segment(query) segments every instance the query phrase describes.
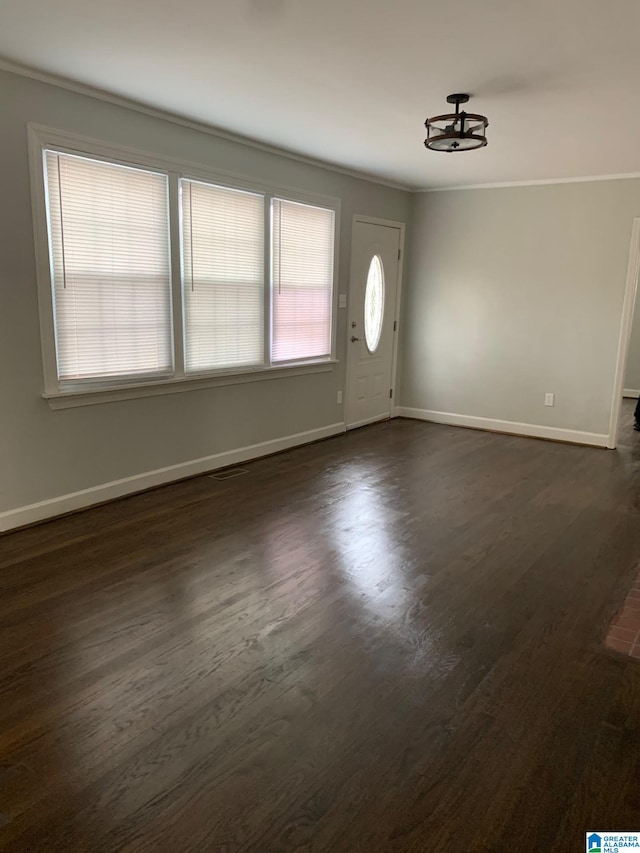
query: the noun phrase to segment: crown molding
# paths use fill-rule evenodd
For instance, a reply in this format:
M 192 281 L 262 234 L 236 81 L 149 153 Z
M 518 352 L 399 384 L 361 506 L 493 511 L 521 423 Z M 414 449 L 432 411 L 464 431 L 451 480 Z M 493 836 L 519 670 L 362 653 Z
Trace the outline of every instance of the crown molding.
M 640 171 L 630 173 L 623 173 L 563 178 L 555 178 L 523 181 L 495 182 L 437 187 L 428 187 L 410 190 L 413 193 L 431 193 L 488 189 L 494 189 L 539 186 L 610 181 L 617 180 L 623 180 L 640 179 Z
M 336 164 L 304 155 L 299 153 L 238 134 L 168 111 L 74 80 L 0 57 L 0 70 L 80 94 L 175 124 L 228 141 L 318 168 L 404 192 L 414 191 L 411 187 L 390 181 L 378 176 L 340 166 Z
M 349 177 L 393 189 L 414 194 L 540 186 L 564 184 L 640 179 L 640 172 L 623 173 L 546 179 L 482 183 L 436 187 L 413 187 L 407 184 L 397 183 L 372 174 L 355 170 L 279 147 L 165 110 L 65 77 L 0 57 L 0 70 L 37 81 L 99 100 L 218 138 L 314 167 L 323 169 Z

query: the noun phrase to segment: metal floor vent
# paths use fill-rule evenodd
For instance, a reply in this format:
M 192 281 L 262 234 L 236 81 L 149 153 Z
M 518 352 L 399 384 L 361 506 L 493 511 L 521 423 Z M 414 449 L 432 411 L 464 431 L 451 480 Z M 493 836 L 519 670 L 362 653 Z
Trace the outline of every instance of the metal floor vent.
M 231 468 L 229 469 L 223 470 L 217 473 L 209 475 L 208 474 L 209 478 L 220 481 L 226 480 L 243 475 L 248 473 L 247 469 L 237 468 Z

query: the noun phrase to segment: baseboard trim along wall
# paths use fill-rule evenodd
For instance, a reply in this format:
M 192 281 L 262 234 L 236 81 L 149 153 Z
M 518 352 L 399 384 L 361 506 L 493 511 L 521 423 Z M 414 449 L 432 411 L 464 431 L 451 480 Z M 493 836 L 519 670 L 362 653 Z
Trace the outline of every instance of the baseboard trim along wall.
M 430 422 L 452 426 L 458 426 L 522 436 L 546 439 L 569 443 L 574 443 L 606 448 L 608 444 L 608 435 L 530 424 L 470 416 L 465 415 L 399 406 L 395 410 L 395 416 L 422 420 Z
M 353 429 L 380 422 L 391 419 L 389 414 L 385 414 L 381 416 L 378 415 L 352 423 L 347 425 L 347 430 Z
M 623 393 L 624 398 L 636 398 L 640 397 L 640 390 L 624 388 Z
M 0 513 L 0 533 L 50 518 L 172 482 L 250 460 L 270 455 L 287 449 L 306 444 L 345 432 L 346 426 L 342 422 L 196 459 L 135 475 Z

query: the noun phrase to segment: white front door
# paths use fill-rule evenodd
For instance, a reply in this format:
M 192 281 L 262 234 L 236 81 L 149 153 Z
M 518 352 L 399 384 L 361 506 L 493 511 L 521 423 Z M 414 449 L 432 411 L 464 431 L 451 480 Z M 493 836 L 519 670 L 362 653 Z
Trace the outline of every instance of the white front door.
M 356 220 L 353 227 L 349 301 L 346 418 L 347 429 L 390 418 L 392 403 L 391 395 L 396 311 L 401 233 L 400 226 L 376 224 Z

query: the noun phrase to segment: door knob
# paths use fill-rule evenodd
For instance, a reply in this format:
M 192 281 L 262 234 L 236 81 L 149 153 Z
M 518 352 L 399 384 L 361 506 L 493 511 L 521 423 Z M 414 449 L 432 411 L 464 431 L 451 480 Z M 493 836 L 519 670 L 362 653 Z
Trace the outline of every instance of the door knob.
M 351 326 L 352 328 L 356 328 L 357 324 L 356 321 L 352 321 Z
M 361 339 L 355 336 L 351 336 L 351 343 L 356 342 L 360 340 Z

